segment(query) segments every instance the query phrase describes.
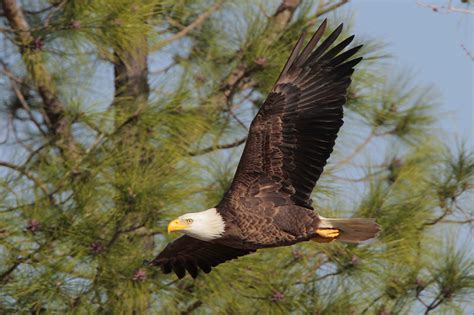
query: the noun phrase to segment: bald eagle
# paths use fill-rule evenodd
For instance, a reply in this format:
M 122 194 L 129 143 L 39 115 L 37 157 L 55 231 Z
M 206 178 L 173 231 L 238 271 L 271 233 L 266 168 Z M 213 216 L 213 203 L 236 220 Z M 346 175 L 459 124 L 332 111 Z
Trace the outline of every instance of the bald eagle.
M 273 88 L 251 124 L 245 147 L 231 186 L 216 207 L 200 212 L 184 214 L 168 224 L 168 233 L 176 231 L 185 234 L 168 245 L 150 264 L 160 266 L 164 273 L 175 272 L 178 278 L 183 278 L 187 271 L 194 279 L 200 270 L 208 273 L 218 264 L 252 253 L 259 249 L 286 246 L 305 241 L 329 242 L 335 240 L 350 242 L 359 242 L 375 237 L 380 230 L 374 219 L 353 218 L 347 219 L 331 219 L 323 217 L 314 212 L 311 206 L 311 193 L 333 149 L 338 132 L 343 123 L 343 108 L 354 67 L 362 58 L 352 58 L 362 45 L 343 51 L 354 40 L 352 35 L 330 49 L 342 30 L 342 23 L 317 47 L 327 25 L 326 19 L 303 49 L 304 32 L 300 37 Z

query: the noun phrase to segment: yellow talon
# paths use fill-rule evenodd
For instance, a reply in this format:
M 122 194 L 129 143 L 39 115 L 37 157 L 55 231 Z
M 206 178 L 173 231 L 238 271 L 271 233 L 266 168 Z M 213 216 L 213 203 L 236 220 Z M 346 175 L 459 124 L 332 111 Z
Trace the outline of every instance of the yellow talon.
M 332 239 L 336 238 L 340 235 L 340 231 L 337 229 L 317 229 L 316 232 L 320 237 L 324 238 L 328 238 Z
M 329 243 L 333 241 L 340 235 L 340 231 L 337 229 L 326 228 L 324 229 L 318 229 L 314 232 L 318 235 L 311 240 L 320 243 Z

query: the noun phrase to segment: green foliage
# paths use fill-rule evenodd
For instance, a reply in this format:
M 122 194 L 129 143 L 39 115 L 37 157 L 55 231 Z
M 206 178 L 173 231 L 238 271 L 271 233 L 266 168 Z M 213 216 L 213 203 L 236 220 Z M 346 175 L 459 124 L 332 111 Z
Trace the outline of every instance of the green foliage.
M 32 1 L 21 1 L 29 29 L 19 31 L 4 10 L 0 11 L 2 50 L 0 80 L 0 118 L 10 127 L 7 139 L 0 146 L 0 314 L 42 313 L 167 314 L 181 313 L 278 314 L 388 314 L 429 312 L 458 313 L 465 309 L 474 286 L 472 256 L 461 242 L 446 242 L 460 234 L 448 227 L 454 225 L 467 235 L 472 221 L 472 194 L 474 174 L 474 158 L 468 148 L 445 146 L 437 136 L 438 96 L 430 89 L 415 85 L 412 77 L 405 74 L 387 80 L 393 75 L 386 66 L 388 55 L 381 43 L 356 39 L 366 44 L 361 54 L 366 60 L 357 68 L 348 98 L 345 122 L 335 151 L 315 191 L 315 208 L 325 216 L 375 217 L 384 229 L 378 239 L 361 245 L 305 243 L 286 248 L 268 249 L 219 266 L 208 275 L 180 280 L 144 264 L 175 237 L 166 235 L 166 222 L 185 212 L 198 211 L 214 206 L 231 183 L 248 125 L 276 78 L 303 27 L 317 25 L 331 4 L 304 2 L 297 8 L 276 11 L 281 2 L 164 0 Z M 28 47 L 23 47 L 21 34 L 28 34 Z M 330 17 L 331 27 L 339 24 Z

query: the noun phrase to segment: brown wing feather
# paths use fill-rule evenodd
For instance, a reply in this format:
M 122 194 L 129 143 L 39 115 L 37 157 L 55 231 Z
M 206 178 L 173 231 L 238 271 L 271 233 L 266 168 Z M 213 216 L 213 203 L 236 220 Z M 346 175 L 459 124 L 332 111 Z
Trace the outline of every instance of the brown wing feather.
M 249 254 L 254 251 L 250 250 L 239 249 L 203 241 L 187 236 L 183 236 L 168 244 L 165 248 L 150 264 L 160 266 L 163 273 L 169 273 L 174 272 L 180 279 L 184 277 L 187 270 L 193 278 L 197 278 L 199 268 L 206 273 L 210 272 L 212 268 L 226 261 L 234 259 Z
M 316 47 L 324 32 L 326 22 L 325 20 L 302 51 L 303 34 L 293 50 L 279 78 L 251 125 L 246 145 L 232 184 L 218 208 L 222 210 L 230 208 L 228 202 L 236 204 L 242 196 L 260 198 L 266 194 L 279 193 L 296 205 L 311 208 L 311 193 L 333 149 L 338 132 L 343 123 L 343 106 L 346 101 L 346 94 L 355 65 L 363 58 L 350 59 L 359 50 L 361 45 L 341 53 L 352 41 L 353 36 L 346 39 L 328 51 L 342 31 L 342 24 L 331 33 L 320 45 Z M 261 184 L 269 180 L 273 181 L 274 185 Z M 275 187 L 271 192 L 268 187 Z

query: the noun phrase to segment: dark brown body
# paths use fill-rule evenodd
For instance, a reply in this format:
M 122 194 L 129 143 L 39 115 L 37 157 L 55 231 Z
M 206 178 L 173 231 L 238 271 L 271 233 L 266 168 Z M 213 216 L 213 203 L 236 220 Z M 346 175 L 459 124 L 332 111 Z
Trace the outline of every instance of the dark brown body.
M 286 205 L 271 207 L 267 207 L 262 205 L 248 212 L 236 211 L 222 211 L 222 215 L 226 224 L 226 229 L 224 235 L 213 242 L 224 245 L 241 249 L 256 250 L 262 248 L 285 246 L 292 245 L 296 243 L 309 240 L 316 237 L 316 230 L 320 221 L 318 215 L 309 209 L 293 205 Z M 244 222 L 247 224 L 237 224 L 237 222 Z

